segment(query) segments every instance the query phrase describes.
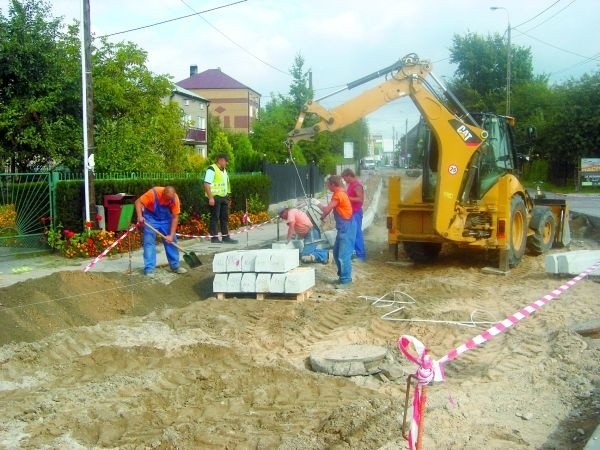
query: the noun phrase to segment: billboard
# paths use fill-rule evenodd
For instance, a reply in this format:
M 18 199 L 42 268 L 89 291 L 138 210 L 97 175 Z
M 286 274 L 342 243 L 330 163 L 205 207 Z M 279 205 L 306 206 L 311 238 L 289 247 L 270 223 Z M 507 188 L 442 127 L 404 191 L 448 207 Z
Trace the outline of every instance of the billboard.
M 582 158 L 581 161 L 580 178 L 582 186 L 600 186 L 600 158 Z

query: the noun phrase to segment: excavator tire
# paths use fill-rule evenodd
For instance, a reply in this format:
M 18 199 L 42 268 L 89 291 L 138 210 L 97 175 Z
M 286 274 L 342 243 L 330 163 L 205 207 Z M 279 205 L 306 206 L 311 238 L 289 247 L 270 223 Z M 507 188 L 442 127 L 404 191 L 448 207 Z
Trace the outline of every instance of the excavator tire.
M 509 238 L 508 261 L 509 267 L 515 267 L 519 264 L 525 253 L 527 241 L 527 232 L 528 228 L 527 223 L 527 213 L 524 201 L 520 196 L 516 195 L 511 199 L 510 232 Z
M 440 243 L 422 242 L 418 242 L 404 241 L 403 243 L 404 251 L 411 260 L 417 263 L 430 263 L 436 260 L 441 250 L 442 245 Z
M 534 255 L 540 255 L 552 248 L 556 232 L 556 222 L 551 210 L 547 207 L 534 207 L 530 226 L 535 232 L 534 234 L 528 237 L 527 246 L 528 250 Z

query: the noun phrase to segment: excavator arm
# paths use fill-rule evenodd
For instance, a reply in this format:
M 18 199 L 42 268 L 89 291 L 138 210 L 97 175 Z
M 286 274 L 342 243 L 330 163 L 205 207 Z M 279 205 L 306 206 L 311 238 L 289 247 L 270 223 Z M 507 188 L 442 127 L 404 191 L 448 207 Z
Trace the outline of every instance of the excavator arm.
M 302 140 L 311 140 L 317 134 L 323 131 L 334 131 L 342 128 L 375 111 L 387 103 L 409 95 L 411 84 L 418 86 L 430 74 L 431 66 L 430 61 L 419 61 L 416 55 L 409 55 L 391 66 L 368 75 L 347 85 L 343 90 L 351 89 L 384 75 L 389 76 L 385 81 L 353 98 L 338 107 L 328 110 L 318 102 L 340 92 L 339 90 L 325 97 L 307 102 L 298 117 L 294 128 L 288 135 L 289 143 L 295 143 Z M 303 127 L 306 116 L 311 114 L 316 116 L 320 119 L 318 123 L 310 127 Z

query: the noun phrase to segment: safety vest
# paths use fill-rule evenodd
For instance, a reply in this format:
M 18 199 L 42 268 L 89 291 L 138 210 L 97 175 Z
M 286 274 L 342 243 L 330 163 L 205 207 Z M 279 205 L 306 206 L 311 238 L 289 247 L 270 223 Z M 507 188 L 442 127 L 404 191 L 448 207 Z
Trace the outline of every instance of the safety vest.
M 211 185 L 211 191 L 214 196 L 225 197 L 228 193 L 228 177 L 226 171 L 222 171 L 216 163 L 211 165 L 215 172 L 213 183 Z

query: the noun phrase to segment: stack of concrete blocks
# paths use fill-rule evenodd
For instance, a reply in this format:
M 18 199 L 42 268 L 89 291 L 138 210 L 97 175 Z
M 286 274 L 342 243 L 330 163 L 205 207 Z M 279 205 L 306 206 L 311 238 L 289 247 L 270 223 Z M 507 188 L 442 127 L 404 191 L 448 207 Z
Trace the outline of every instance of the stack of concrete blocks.
M 213 261 L 213 271 L 215 275 L 213 283 L 213 291 L 219 299 L 223 299 L 225 294 L 238 293 L 256 294 L 256 299 L 264 299 L 266 294 L 294 294 L 299 301 L 309 297 L 311 288 L 315 286 L 315 268 L 299 267 L 299 251 L 295 248 L 281 248 L 279 249 L 237 250 L 215 254 Z

